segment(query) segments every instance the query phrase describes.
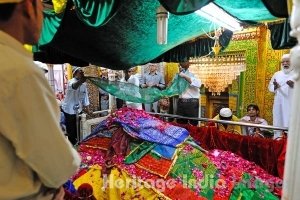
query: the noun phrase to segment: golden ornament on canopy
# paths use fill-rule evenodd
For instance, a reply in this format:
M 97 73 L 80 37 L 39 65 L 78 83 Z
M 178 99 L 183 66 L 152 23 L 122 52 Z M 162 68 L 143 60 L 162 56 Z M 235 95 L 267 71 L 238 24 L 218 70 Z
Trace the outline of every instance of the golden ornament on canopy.
M 190 58 L 190 71 L 195 74 L 196 77 L 199 78 L 204 85 L 208 90 L 210 92 L 214 95 L 220 95 L 221 92 L 224 92 L 228 85 L 232 84 L 233 80 L 237 79 L 241 72 L 246 70 L 245 53 L 243 50 L 238 52 L 228 52 L 224 53 L 216 54 L 218 56 L 212 57 L 196 57 Z
M 221 29 L 217 29 L 213 32 L 216 34 L 212 37 L 210 37 L 210 38 L 215 40 L 214 45 L 215 46 L 211 47 L 214 54 L 216 56 L 218 55 L 222 47 L 221 47 L 219 42 L 219 38 L 221 35 L 223 30 Z
M 212 49 L 214 53 L 214 55 L 218 55 L 222 47 L 220 46 L 216 46 L 212 47 Z

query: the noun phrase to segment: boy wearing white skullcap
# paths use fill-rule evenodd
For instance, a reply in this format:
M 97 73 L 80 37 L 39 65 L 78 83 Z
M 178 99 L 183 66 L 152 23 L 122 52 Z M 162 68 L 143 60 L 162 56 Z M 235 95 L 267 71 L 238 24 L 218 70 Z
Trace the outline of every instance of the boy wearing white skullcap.
M 212 119 L 219 120 L 234 121 L 238 122 L 239 120 L 236 116 L 232 114 L 232 112 L 230 108 L 222 108 L 221 110 L 220 108 L 219 114 Z M 218 123 L 217 122 L 217 126 L 220 131 L 224 131 L 236 134 L 242 134 L 241 127 L 237 125 L 226 124 Z

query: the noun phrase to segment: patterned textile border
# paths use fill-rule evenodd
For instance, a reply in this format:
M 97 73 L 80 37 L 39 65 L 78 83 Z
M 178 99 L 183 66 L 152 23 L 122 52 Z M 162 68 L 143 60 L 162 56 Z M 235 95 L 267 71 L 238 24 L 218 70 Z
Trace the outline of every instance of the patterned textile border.
M 255 79 L 252 77 L 256 77 L 257 55 L 257 41 L 255 40 L 244 40 L 240 41 L 231 41 L 226 51 L 239 51 L 243 50 L 247 52 L 245 53 L 246 57 L 246 71 L 241 73 L 241 75 L 239 78 L 239 82 L 235 81 L 232 87 L 230 87 L 229 92 L 231 94 L 238 94 L 238 100 L 239 104 L 237 112 L 237 114 L 239 117 L 244 115 L 244 107 L 253 102 L 254 102 L 255 96 L 255 90 L 256 86 Z

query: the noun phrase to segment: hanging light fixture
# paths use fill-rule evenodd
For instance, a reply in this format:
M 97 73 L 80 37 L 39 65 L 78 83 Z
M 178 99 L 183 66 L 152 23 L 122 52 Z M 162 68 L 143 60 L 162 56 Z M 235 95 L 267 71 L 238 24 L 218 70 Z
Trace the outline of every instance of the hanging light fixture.
M 243 29 L 238 20 L 228 14 L 222 9 L 215 4 L 214 3 L 210 3 L 195 12 L 197 14 L 219 25 L 220 26 L 232 31 L 239 31 Z
M 169 14 L 167 10 L 162 6 L 161 5 L 157 8 L 156 12 L 157 24 L 157 43 L 161 45 L 166 44 L 167 44 L 168 26 L 168 20 Z
M 245 52 L 241 51 L 242 52 L 231 52 L 221 53 L 214 57 L 195 57 L 188 60 L 192 63 L 190 66 L 190 71 L 195 74 L 196 77 L 200 79 L 209 92 L 212 92 L 212 95 L 219 95 L 231 84 L 233 80 L 236 80 L 240 73 L 246 70 Z

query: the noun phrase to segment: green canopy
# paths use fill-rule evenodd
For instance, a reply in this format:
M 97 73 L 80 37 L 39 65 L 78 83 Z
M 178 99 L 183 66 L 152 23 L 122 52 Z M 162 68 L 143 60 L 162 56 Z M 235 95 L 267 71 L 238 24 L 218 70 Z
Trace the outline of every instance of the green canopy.
M 45 19 L 43 31 L 38 48 L 40 52 L 36 54 L 35 58 L 44 62 L 53 63 L 53 61 L 62 63 L 71 57 L 85 63 L 89 63 L 106 67 L 113 69 L 123 69 L 153 61 L 161 61 L 165 58 L 165 54 L 193 39 L 206 34 L 217 28 L 209 21 L 194 13 L 194 11 L 212 1 L 208 0 L 195 0 L 191 1 L 175 0 L 97 0 L 75 0 L 68 2 L 65 12 L 58 16 L 54 14 L 45 13 Z M 278 18 L 272 15 L 268 8 L 272 11 L 279 9 L 269 6 L 276 1 L 272 0 L 267 1 L 257 0 L 248 1 L 244 0 L 225 1 L 223 0 L 215 0 L 214 3 L 222 8 L 233 16 L 244 22 L 250 23 L 254 23 L 266 20 L 274 20 Z M 161 3 L 171 12 L 169 16 L 168 29 L 168 43 L 165 45 L 158 45 L 156 41 L 156 10 Z M 205 51 L 196 51 L 198 45 L 202 45 L 205 43 L 193 44 L 196 48 L 187 49 L 185 55 L 203 55 L 209 51 L 207 48 L 211 46 L 212 41 L 207 43 Z M 180 61 L 182 57 L 168 55 L 168 61 Z M 278 0 L 275 5 L 284 5 L 286 11 L 286 1 Z M 284 10 L 284 6 L 281 6 L 281 10 Z M 56 58 L 54 60 L 51 55 Z M 55 53 L 57 50 L 59 54 Z

